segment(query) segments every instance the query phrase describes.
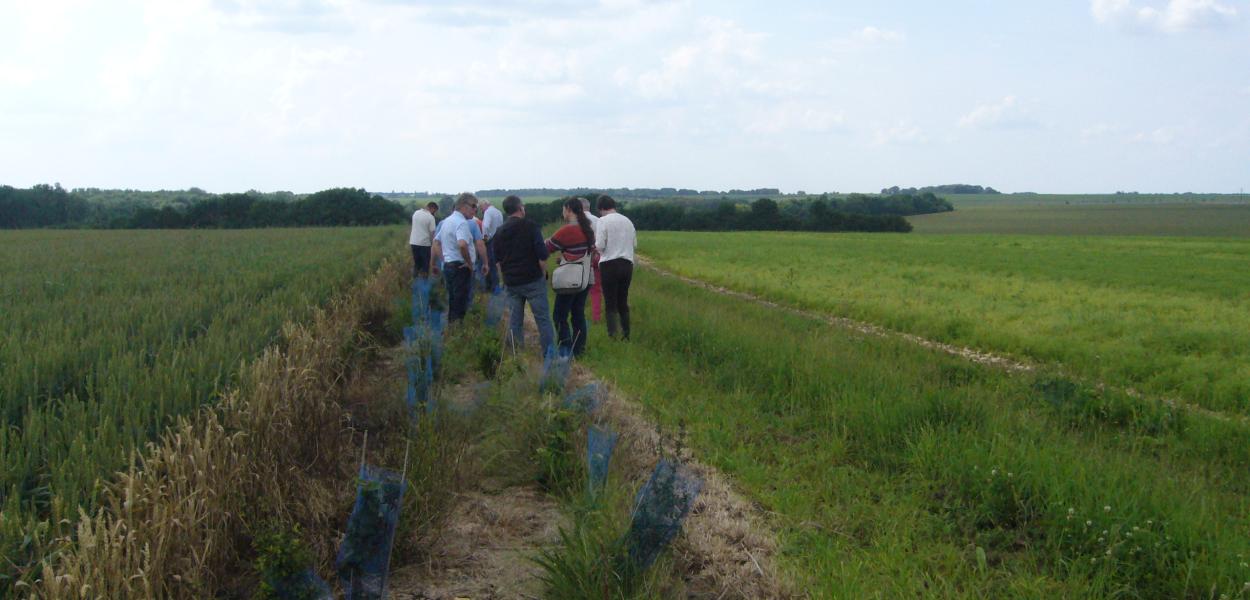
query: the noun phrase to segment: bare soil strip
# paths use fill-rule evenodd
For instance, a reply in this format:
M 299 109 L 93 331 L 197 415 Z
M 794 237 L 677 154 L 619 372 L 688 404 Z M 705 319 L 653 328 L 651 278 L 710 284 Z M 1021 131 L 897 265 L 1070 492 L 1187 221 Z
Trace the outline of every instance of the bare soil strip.
M 955 356 L 980 364 L 1001 369 L 1013 373 L 1031 373 L 1039 369 L 1038 364 L 977 349 L 939 342 L 913 334 L 890 329 L 870 323 L 780 304 L 753 294 L 727 288 L 672 272 L 657 265 L 646 257 L 636 256 L 638 264 L 660 275 L 719 294 L 750 302 L 866 335 L 900 339 L 923 347 Z M 1175 408 L 1213 419 L 1250 425 L 1250 417 L 1212 410 L 1173 398 L 1157 397 L 1153 399 Z M 1149 398 L 1144 394 L 1132 388 L 1115 388 L 1101 382 L 1091 382 L 1097 389 L 1118 389 L 1135 398 Z M 1070 374 L 1064 375 L 1076 379 L 1082 379 Z
M 397 600 L 438 600 L 502 598 L 540 598 L 541 590 L 536 579 L 538 568 L 531 560 L 538 549 L 557 541 L 559 527 L 568 521 L 557 502 L 533 486 L 516 486 L 498 490 L 480 489 L 460 494 L 442 540 L 431 552 L 426 562 L 397 569 L 390 582 L 390 598 Z

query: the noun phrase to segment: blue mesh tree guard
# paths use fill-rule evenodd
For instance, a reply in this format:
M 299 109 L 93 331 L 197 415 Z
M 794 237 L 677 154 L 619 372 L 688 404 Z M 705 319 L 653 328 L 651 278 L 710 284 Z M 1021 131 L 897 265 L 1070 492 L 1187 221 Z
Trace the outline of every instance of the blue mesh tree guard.
M 446 323 L 446 311 L 431 309 L 430 314 L 428 333 L 430 337 L 432 349 L 432 364 L 435 374 L 440 370 L 443 347 L 443 340 Z
M 419 413 L 419 408 L 425 405 L 427 413 L 433 408 L 430 402 L 430 392 L 433 376 L 433 369 L 432 344 L 424 347 L 420 340 L 432 338 L 429 327 L 425 325 L 406 326 L 403 330 L 406 354 L 405 361 L 408 379 L 406 401 L 412 418 L 416 418 Z
M 401 474 L 385 469 L 362 465 L 358 482 L 356 499 L 348 521 L 346 534 L 340 546 L 336 559 L 335 566 L 348 600 L 368 600 L 385 598 L 390 554 L 400 514 L 406 483 Z
M 485 322 L 488 327 L 496 327 L 502 318 L 508 305 L 507 296 L 502 288 L 496 288 L 491 294 L 486 305 L 485 318 Z
M 430 296 L 432 288 L 432 281 L 427 277 L 418 277 L 413 281 L 412 288 L 412 316 L 413 322 L 418 324 L 425 323 L 428 319 L 430 312 Z
M 571 366 L 571 350 L 559 349 L 555 346 L 547 347 L 539 383 L 540 392 L 559 395 L 564 393 Z
M 278 600 L 334 600 L 333 591 L 328 584 L 316 574 L 311 567 L 303 571 L 289 577 L 268 582 Z
M 684 519 L 691 509 L 703 483 L 701 479 L 684 466 L 665 459 L 661 459 L 647 482 L 640 490 L 637 496 L 630 528 L 625 536 L 630 558 L 636 567 L 644 570 L 649 567 L 680 530 Z
M 606 482 L 609 470 L 611 456 L 619 436 L 620 435 L 593 425 L 588 428 L 587 451 L 589 482 L 589 490 L 592 495 L 597 495 L 603 488 Z
M 434 408 L 430 393 L 432 382 L 432 357 L 427 354 L 423 356 L 409 356 L 406 362 L 408 379 L 407 396 L 406 400 L 411 418 L 415 419 L 422 409 L 426 412 L 433 412 Z
M 563 402 L 565 408 L 582 411 L 588 413 L 592 413 L 597 410 L 602 401 L 604 390 L 598 382 L 592 382 L 581 387 L 566 395 Z

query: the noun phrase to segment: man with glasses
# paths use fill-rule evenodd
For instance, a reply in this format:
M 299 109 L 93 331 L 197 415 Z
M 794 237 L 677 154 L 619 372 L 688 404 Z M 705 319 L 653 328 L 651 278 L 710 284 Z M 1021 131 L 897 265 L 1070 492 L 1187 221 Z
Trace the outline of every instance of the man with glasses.
M 475 239 L 473 218 L 477 211 L 478 199 L 473 193 L 465 192 L 457 196 L 452 213 L 440 227 L 438 238 L 435 243 L 443 259 L 443 273 L 448 295 L 448 322 L 453 323 L 463 319 L 468 309 L 474 265 L 479 264 L 476 257 L 483 256 L 480 267 L 484 275 L 487 269 L 484 246 L 480 239 Z M 431 273 L 438 274 L 438 267 L 431 263 Z

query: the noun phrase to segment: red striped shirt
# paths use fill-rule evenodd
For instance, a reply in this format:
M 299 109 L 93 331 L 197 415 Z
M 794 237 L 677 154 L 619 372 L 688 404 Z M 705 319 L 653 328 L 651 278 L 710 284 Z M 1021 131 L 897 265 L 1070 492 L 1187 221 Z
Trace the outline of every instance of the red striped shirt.
M 580 227 L 576 224 L 566 224 L 556 231 L 546 243 L 549 252 L 561 251 L 565 260 L 569 261 L 581 259 L 590 249 L 590 244 Z

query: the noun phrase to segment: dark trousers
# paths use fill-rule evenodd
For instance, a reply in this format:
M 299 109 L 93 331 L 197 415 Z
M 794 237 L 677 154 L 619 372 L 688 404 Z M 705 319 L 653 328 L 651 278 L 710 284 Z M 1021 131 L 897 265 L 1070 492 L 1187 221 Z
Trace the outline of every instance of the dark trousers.
M 609 336 L 616 337 L 618 324 L 620 328 L 620 334 L 623 339 L 628 339 L 630 335 L 630 313 L 628 301 L 629 288 L 632 280 L 633 263 L 627 259 L 621 258 L 599 263 L 599 267 L 602 280 L 602 285 Z
M 444 276 L 448 294 L 448 323 L 462 320 L 467 312 L 471 290 L 471 283 L 472 273 L 470 269 L 461 267 L 459 264 L 445 265 Z
M 416 277 L 428 274 L 431 251 L 431 246 L 410 245 L 414 263 L 413 275 Z
M 553 315 L 555 321 L 558 340 L 561 349 L 572 351 L 573 356 L 580 356 L 585 349 L 587 332 L 586 328 L 585 307 L 588 289 L 575 294 L 556 294 Z
M 488 272 L 485 279 L 486 293 L 493 293 L 499 286 L 500 275 L 496 259 L 494 247 L 493 243 L 486 243 L 488 258 Z

